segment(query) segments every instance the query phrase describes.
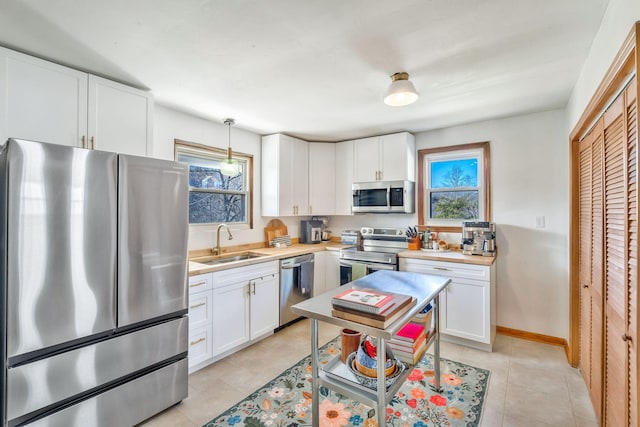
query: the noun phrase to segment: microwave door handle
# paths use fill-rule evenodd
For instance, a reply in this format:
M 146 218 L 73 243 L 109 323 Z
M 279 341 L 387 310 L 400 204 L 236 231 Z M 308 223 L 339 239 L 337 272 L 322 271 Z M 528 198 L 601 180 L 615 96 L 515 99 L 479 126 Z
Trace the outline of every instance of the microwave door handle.
M 387 201 L 386 199 L 387 204 L 387 208 L 391 208 L 391 189 L 390 185 L 388 186 L 387 187 L 387 196 L 386 194 Z

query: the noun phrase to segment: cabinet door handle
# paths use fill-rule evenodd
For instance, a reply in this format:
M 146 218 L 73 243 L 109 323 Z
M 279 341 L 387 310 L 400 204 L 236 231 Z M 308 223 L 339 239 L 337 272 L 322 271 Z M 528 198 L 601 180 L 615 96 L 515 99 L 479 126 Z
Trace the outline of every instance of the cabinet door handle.
M 190 306 L 190 309 L 194 309 L 205 305 L 207 304 L 203 302 L 204 303 L 201 303 Z
M 95 149 L 94 148 L 94 139 L 93 135 L 90 139 L 91 150 Z
M 207 339 L 203 337 L 201 338 L 200 338 L 194 341 L 191 341 L 190 344 L 192 346 L 200 343 L 201 342 L 202 342 L 206 340 Z
M 382 171 L 378 171 L 379 175 L 379 180 L 382 180 Z
M 312 207 L 313 206 L 309 205 L 309 214 L 312 214 Z
M 622 338 L 624 342 L 633 340 L 631 336 L 626 334 L 622 334 Z
M 253 282 L 252 283 L 252 294 L 255 295 L 256 295 L 256 285 L 255 281 Z
M 196 282 L 192 284 L 189 284 L 190 287 L 196 287 L 204 285 L 208 282 L 204 281 L 199 281 L 201 282 Z
M 584 284 L 583 287 L 584 288 L 588 288 L 589 287 L 588 284 Z
M 443 267 L 433 267 L 434 270 L 447 271 L 451 271 L 447 268 Z
M 82 146 L 83 149 L 86 148 L 86 137 L 84 134 L 81 138 Z

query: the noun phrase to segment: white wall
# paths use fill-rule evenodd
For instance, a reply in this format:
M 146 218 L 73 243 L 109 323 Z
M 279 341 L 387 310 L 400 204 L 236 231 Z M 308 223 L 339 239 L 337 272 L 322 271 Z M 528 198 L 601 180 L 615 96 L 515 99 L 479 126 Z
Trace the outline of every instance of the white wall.
M 488 121 L 415 134 L 417 149 L 484 141 L 490 141 L 493 220 L 497 223 L 497 244 L 498 248 L 497 271 L 497 323 L 501 326 L 564 338 L 568 338 L 568 150 L 565 109 Z M 329 223 L 332 231 L 361 226 L 379 226 L 404 227 L 417 223 L 417 215 L 360 215 L 351 217 L 333 217 Z M 536 215 L 545 215 L 546 229 L 535 229 Z
M 156 104 L 154 116 L 154 132 L 153 157 L 174 160 L 174 138 L 224 149 L 228 146 L 229 139 L 227 126 L 222 123 L 217 123 L 190 115 Z M 231 227 L 234 240 L 228 241 L 226 231 L 222 232 L 221 247 L 260 242 L 264 241 L 264 227 L 271 218 L 260 216 L 260 170 L 261 136 L 241 129 L 236 125 L 231 128 L 231 145 L 233 150 L 254 155 L 254 192 L 253 199 L 254 207 L 253 220 L 254 228 L 249 230 L 246 226 Z M 210 248 L 216 245 L 215 226 L 190 226 L 189 239 L 189 250 Z M 290 235 L 297 237 L 298 233 L 300 220 L 309 218 L 303 217 L 281 218 L 288 228 Z
M 640 0 L 610 0 L 599 30 L 594 40 L 588 56 L 573 91 L 567 107 L 568 113 L 568 132 L 573 129 L 601 81 L 635 22 L 640 20 Z
M 498 258 L 497 263 L 497 324 L 502 326 L 564 338 L 568 338 L 568 217 L 569 201 L 568 145 L 565 131 L 566 117 L 564 109 L 471 124 L 416 135 L 417 149 L 489 140 L 491 153 L 491 190 L 493 219 L 497 225 Z M 535 218 L 539 215 L 545 215 L 546 229 L 535 229 Z

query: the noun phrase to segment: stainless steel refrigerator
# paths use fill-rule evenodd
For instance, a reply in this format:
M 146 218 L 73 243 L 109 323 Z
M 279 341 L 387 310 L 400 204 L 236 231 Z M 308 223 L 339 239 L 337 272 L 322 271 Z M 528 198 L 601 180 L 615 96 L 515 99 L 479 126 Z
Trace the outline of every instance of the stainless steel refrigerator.
M 0 150 L 0 288 L 1 420 L 3 426 L 132 426 L 187 397 L 187 252 L 188 168 L 179 163 L 36 142 L 10 139 Z

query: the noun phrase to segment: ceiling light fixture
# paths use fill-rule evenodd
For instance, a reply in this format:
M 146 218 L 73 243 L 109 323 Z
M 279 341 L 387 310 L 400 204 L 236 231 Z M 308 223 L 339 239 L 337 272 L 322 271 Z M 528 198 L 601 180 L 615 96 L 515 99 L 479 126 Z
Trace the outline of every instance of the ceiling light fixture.
M 235 124 L 235 120 L 231 118 L 224 119 L 224 124 L 228 126 L 228 141 L 227 158 L 220 162 L 220 170 L 223 175 L 232 176 L 237 175 L 239 171 L 238 164 L 237 160 L 233 159 L 232 155 L 231 140 L 231 126 Z
M 384 97 L 384 103 L 390 106 L 406 106 L 416 101 L 418 97 L 418 94 L 413 84 L 409 80 L 409 74 L 405 72 L 400 72 L 392 75 L 391 77 L 392 81 Z

